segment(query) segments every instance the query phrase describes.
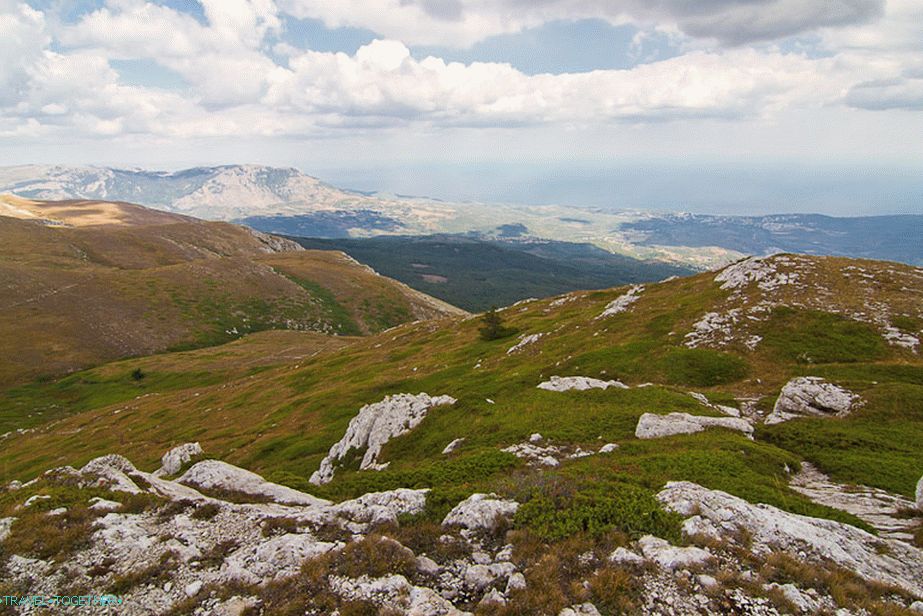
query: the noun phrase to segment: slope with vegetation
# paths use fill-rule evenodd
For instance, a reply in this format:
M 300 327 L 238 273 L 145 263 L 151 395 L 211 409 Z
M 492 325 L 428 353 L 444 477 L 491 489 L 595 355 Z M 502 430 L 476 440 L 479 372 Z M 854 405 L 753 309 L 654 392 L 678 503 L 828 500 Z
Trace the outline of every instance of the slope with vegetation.
M 39 376 L 50 377 L 117 358 L 227 342 L 247 333 L 269 329 L 293 329 L 343 335 L 368 334 L 405 322 L 460 311 L 375 274 L 340 253 L 304 251 L 294 243 L 226 223 L 213 223 L 121 203 L 87 201 L 39 202 L 4 196 L 0 202 L 0 285 L 0 386 Z
M 455 606 L 485 614 L 554 614 L 592 602 L 601 613 L 669 613 L 675 599 L 679 613 L 807 613 L 841 608 L 875 614 L 902 614 L 923 592 L 905 571 L 923 558 L 917 547 L 923 533 L 902 539 L 876 538 L 877 527 L 860 511 L 820 505 L 793 482 L 806 461 L 837 485 L 884 491 L 912 504 L 923 467 L 923 368 L 918 340 L 923 332 L 923 270 L 891 263 L 785 255 L 743 261 L 724 270 L 637 287 L 576 293 L 514 305 L 498 312 L 497 335 L 480 336 L 481 318 L 414 322 L 334 348 L 259 365 L 217 368 L 218 356 L 173 355 L 114 363 L 58 381 L 11 389 L 3 397 L 11 427 L 30 428 L 4 440 L 0 460 L 5 480 L 27 480 L 54 466 L 83 464 L 104 453 L 128 454 L 138 468 L 154 470 L 163 451 L 179 443 L 199 441 L 207 455 L 262 473 L 267 479 L 335 502 L 398 489 L 427 489 L 425 504 L 393 514 L 378 527 L 344 525 L 358 534 L 353 542 L 306 511 L 296 512 L 282 536 L 326 538 L 331 553 L 308 561 L 299 573 L 254 587 L 233 586 L 215 572 L 215 586 L 191 597 L 196 606 L 244 593 L 269 613 L 325 613 L 338 606 L 368 614 L 424 592 L 418 589 L 458 584 Z M 815 416 L 766 423 L 784 386 L 800 376 L 822 377 L 862 401 L 840 413 L 823 407 Z M 636 435 L 642 415 L 736 416 L 756 431 L 716 428 L 645 439 Z M 480 506 L 486 534 L 446 532 L 440 524 L 451 510 L 473 493 L 496 495 Z M 334 451 L 342 453 L 331 481 L 315 486 L 309 478 Z M 423 415 L 407 393 L 452 397 Z M 389 418 L 409 403 L 414 420 L 369 424 L 377 411 Z M 43 484 L 4 495 L 5 512 Z M 373 432 L 354 449 L 335 448 L 366 428 Z M 461 565 L 490 577 L 483 585 L 452 568 Z M 359 461 L 372 440 L 380 450 L 371 464 Z M 383 582 L 398 585 L 391 595 L 364 587 Z M 776 544 L 767 541 L 760 524 L 776 524 Z M 55 406 L 53 417 L 36 421 L 33 411 Z M 676 552 L 656 537 L 684 546 Z M 229 353 L 247 353 L 242 340 Z M 341 511 L 362 509 L 351 500 Z M 487 514 L 503 510 L 506 522 Z M 424 553 L 433 565 L 413 560 Z M 136 368 L 147 376 L 133 383 Z

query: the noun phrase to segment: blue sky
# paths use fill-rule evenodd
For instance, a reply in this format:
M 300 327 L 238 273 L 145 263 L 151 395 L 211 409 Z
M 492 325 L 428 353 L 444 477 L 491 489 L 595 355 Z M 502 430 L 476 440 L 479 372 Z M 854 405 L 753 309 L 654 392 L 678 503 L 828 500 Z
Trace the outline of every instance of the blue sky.
M 65 163 L 169 168 L 239 162 L 291 165 L 345 185 L 443 197 L 549 202 L 724 211 L 813 209 L 826 212 L 922 211 L 918 170 L 923 170 L 923 5 L 916 0 L 665 0 L 655 3 L 637 0 L 207 0 L 0 0 L 0 164 Z

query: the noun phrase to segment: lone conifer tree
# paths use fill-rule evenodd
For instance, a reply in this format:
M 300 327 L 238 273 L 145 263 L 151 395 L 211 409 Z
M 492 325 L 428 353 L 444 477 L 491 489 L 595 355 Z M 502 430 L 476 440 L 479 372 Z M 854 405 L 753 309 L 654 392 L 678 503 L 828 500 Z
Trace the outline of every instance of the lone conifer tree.
M 509 335 L 512 331 L 504 326 L 501 318 L 495 308 L 491 308 L 480 318 L 483 325 L 479 330 L 481 339 L 487 341 L 495 340 Z

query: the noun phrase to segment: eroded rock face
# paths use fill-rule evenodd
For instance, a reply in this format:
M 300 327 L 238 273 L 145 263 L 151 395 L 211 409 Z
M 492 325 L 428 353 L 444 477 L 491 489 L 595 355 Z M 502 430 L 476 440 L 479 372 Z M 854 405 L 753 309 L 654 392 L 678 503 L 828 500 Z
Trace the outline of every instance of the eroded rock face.
M 593 378 L 580 376 L 563 377 L 557 376 L 552 376 L 549 380 L 539 384 L 537 388 L 550 391 L 563 392 L 572 390 L 583 391 L 591 389 L 607 389 L 610 387 L 624 389 L 629 389 L 626 385 L 616 380 L 611 380 L 605 381 Z
M 205 460 L 195 464 L 176 480 L 179 483 L 208 490 L 221 490 L 241 493 L 283 504 L 296 505 L 328 505 L 329 501 L 277 484 L 265 480 L 261 476 L 219 460 Z
M 492 529 L 496 527 L 498 518 L 508 518 L 514 515 L 518 509 L 519 505 L 516 501 L 502 499 L 492 494 L 474 494 L 457 505 L 447 514 L 443 521 L 444 526 L 456 525 L 470 530 L 479 529 Z
M 161 460 L 161 468 L 156 474 L 164 476 L 174 475 L 180 471 L 184 465 L 191 461 L 194 457 L 202 455 L 204 453 L 200 444 L 196 442 L 194 443 L 186 443 L 173 448 L 164 454 Z
M 848 390 L 818 377 L 799 377 L 789 381 L 783 388 L 774 406 L 773 411 L 766 419 L 766 424 L 775 424 L 801 416 L 845 416 L 861 404 L 861 398 Z
M 359 468 L 363 470 L 382 468 L 377 462 L 377 458 L 382 448 L 390 439 L 408 432 L 418 425 L 424 418 L 429 410 L 437 406 L 454 404 L 457 400 L 447 395 L 432 397 L 425 393 L 415 394 L 400 394 L 387 397 L 380 402 L 364 406 L 351 421 L 343 438 L 332 446 L 327 456 L 322 460 L 319 470 L 312 474 L 310 482 L 316 485 L 322 485 L 332 480 L 335 472 L 335 463 L 342 459 L 352 449 L 366 449 Z
M 685 413 L 672 413 L 665 415 L 659 415 L 651 413 L 645 413 L 639 420 L 635 433 L 636 438 L 649 439 L 658 438 L 680 434 L 690 434 L 699 432 L 711 427 L 720 427 L 742 432 L 750 436 L 754 429 L 747 420 L 730 417 L 714 417 L 698 416 Z
M 923 597 L 923 578 L 918 574 L 923 568 L 923 552 L 902 542 L 880 538 L 848 524 L 789 513 L 765 504 L 753 504 L 721 491 L 711 490 L 690 482 L 670 482 L 657 497 L 667 508 L 688 517 L 683 527 L 687 534 L 702 534 L 717 539 L 733 540 L 743 530 L 751 539 L 751 550 L 758 554 L 767 554 L 771 551 L 782 550 L 798 555 L 801 559 L 818 562 L 830 562 L 847 569 L 866 580 L 895 585 L 918 597 Z

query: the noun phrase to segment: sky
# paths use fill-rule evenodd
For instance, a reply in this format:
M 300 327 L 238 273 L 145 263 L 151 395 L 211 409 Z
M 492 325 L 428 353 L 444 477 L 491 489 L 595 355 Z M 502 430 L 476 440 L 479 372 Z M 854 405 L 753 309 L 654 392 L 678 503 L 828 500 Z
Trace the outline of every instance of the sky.
M 447 198 L 741 213 L 808 211 L 847 214 L 923 212 L 923 4 L 915 0 L 143 0 L 0 0 L 0 164 L 87 164 L 164 169 L 243 162 L 291 166 L 346 187 Z

